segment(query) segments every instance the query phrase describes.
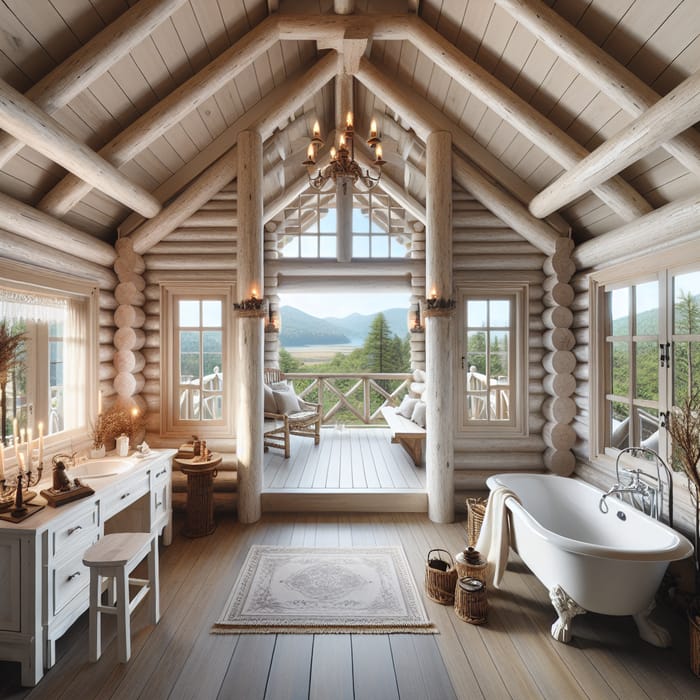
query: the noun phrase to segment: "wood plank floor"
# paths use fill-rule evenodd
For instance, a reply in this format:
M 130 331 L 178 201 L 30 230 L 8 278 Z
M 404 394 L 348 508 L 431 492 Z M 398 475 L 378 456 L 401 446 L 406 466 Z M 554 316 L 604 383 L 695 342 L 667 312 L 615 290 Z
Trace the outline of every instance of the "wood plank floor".
M 279 449 L 266 452 L 264 466 L 264 487 L 266 491 L 315 490 L 425 490 L 425 471 L 423 467 L 417 467 L 401 445 L 390 443 L 390 431 L 385 428 L 347 428 L 343 430 L 329 427 L 322 429 L 320 444 L 316 447 L 311 439 L 291 435 L 291 455 L 286 459 Z
M 426 553 L 435 546 L 458 552 L 465 544 L 464 522 L 438 526 L 421 514 L 269 514 L 253 525 L 240 525 L 231 514 L 218 514 L 215 534 L 191 541 L 179 534 L 183 521 L 177 516 L 173 545 L 161 549 L 161 621 L 149 626 L 144 605 L 134 613 L 131 660 L 125 665 L 117 664 L 113 625 L 105 623 L 102 659 L 92 665 L 87 660 L 87 616 L 83 615 L 57 644 L 58 661 L 35 689 L 19 688 L 19 665 L 0 662 L 0 698 L 158 700 L 168 698 L 270 700 L 288 698 L 383 700 L 392 698 L 430 700 L 485 698 L 545 699 L 664 698 L 700 698 L 700 681 L 688 669 L 687 624 L 669 610 L 658 610 L 657 619 L 671 627 L 675 648 L 658 650 L 638 639 L 632 619 L 588 614 L 575 619 L 573 643 L 565 646 L 553 640 L 548 631 L 554 615 L 546 590 L 513 554 L 500 591 L 489 591 L 489 618 L 485 626 L 473 626 L 459 620 L 452 609 L 425 600 L 428 613 L 441 632 L 436 635 L 213 635 L 209 630 L 222 610 L 249 546 L 254 543 L 300 546 L 403 545 L 417 582 L 422 590 Z

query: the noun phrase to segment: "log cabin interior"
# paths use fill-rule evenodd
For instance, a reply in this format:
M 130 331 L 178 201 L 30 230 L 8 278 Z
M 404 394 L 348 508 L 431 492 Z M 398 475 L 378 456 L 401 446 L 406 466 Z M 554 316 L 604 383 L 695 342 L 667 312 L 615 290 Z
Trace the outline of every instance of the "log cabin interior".
M 673 462 L 666 423 L 672 406 L 697 388 L 700 327 L 700 8 L 694 0 L 5 0 L 0 5 L 0 318 L 25 330 L 20 382 L 3 375 L 3 515 L 16 511 L 18 466 L 31 492 L 51 488 L 52 457 L 63 455 L 70 475 L 85 474 L 99 416 L 127 417 L 128 460 L 141 448 L 152 453 L 128 472 L 85 480 L 95 493 L 56 508 L 37 495 L 23 521 L 0 520 L 0 695 L 7 697 L 616 698 L 697 697 L 699 682 L 689 668 L 688 621 L 669 603 L 654 612 L 670 628 L 672 647 L 661 650 L 639 639 L 630 617 L 593 613 L 577 618 L 569 645 L 552 639 L 549 592 L 513 551 L 501 588 L 489 590 L 489 622 L 472 626 L 426 597 L 425 605 L 440 634 L 210 634 L 251 544 L 322 546 L 402 545 L 421 591 L 428 550 L 465 548 L 465 499 L 487 494 L 486 478 L 500 473 L 560 475 L 607 491 L 618 481 L 618 464 L 650 471 Z M 350 439 L 324 423 L 319 444 L 292 434 L 290 458 L 265 445 L 263 370 L 278 365 L 280 294 L 374 291 L 405 291 L 411 320 L 411 371 L 402 387 L 421 384 L 426 423 L 411 454 L 390 441 L 389 428 L 362 427 Z M 154 626 L 139 606 L 132 619 L 131 660 L 118 663 L 114 625 L 104 622 L 102 658 L 88 661 L 88 571 L 81 563 L 85 549 L 106 533 L 144 530 L 159 536 L 161 620 Z M 193 539 L 187 477 L 173 456 L 196 433 L 220 459 L 207 504 L 215 506 L 215 532 Z M 407 475 L 402 486 L 324 481 L 317 469 L 356 470 L 379 454 Z M 693 540 L 696 508 L 684 473 L 672 473 L 674 528 Z M 215 371 L 183 376 L 186 336 L 217 359 Z M 669 585 L 692 592 L 692 556 Z M 357 229 L 353 213 L 360 211 L 368 227 Z M 626 449 L 650 449 L 651 461 Z M 488 344 L 507 336 L 507 351 Z M 478 352 L 468 340 L 486 338 Z

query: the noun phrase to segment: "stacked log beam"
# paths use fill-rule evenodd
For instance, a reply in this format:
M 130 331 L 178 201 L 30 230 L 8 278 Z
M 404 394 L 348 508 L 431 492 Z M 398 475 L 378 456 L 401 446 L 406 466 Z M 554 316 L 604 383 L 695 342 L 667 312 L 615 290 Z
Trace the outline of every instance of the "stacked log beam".
M 280 306 L 280 299 L 277 292 L 278 284 L 278 274 L 269 272 L 269 266 L 265 264 L 265 271 L 264 286 L 268 303 L 268 316 L 264 336 L 264 367 L 279 368 L 279 354 Z M 278 241 L 277 224 L 274 220 L 265 224 L 264 231 L 264 258 L 266 263 L 271 260 L 277 260 L 279 256 L 277 245 Z M 277 322 L 277 330 L 272 330 L 270 324 L 270 307 L 272 311 L 272 316 Z
M 144 278 L 145 264 L 143 258 L 133 250 L 132 240 L 123 237 L 116 242 L 115 249 L 118 255 L 113 267 L 119 281 L 114 292 L 114 298 L 117 304 L 113 314 L 115 330 L 113 334 L 113 343 L 114 349 L 113 364 L 115 372 L 113 380 L 114 398 L 116 403 L 129 407 L 137 407 L 142 413 L 146 413 L 146 402 L 140 395 L 145 385 L 144 369 L 145 359 L 141 351 L 145 344 L 145 334 L 143 329 L 145 318 L 143 307 L 146 300 L 143 292 L 146 285 Z
M 576 389 L 576 357 L 574 353 L 575 337 L 572 331 L 573 315 L 571 307 L 575 297 L 574 289 L 569 283 L 575 271 L 575 266 L 571 257 L 573 250 L 573 241 L 562 237 L 557 241 L 554 254 L 546 259 L 543 269 L 545 273 L 543 302 L 545 307 L 542 317 L 546 330 L 543 336 L 546 352 L 541 362 L 546 372 L 543 383 L 547 396 L 542 408 L 546 421 L 542 433 L 546 447 L 544 454 L 544 463 L 549 470 L 557 474 L 567 476 L 574 472 L 576 460 L 573 450 L 577 437 L 572 424 L 578 411 L 573 396 Z
M 410 331 L 410 366 L 414 369 L 425 369 L 425 332 L 424 301 L 426 297 L 425 276 L 411 275 L 411 310 L 419 309 L 422 331 Z M 425 261 L 425 226 L 420 222 L 414 222 L 410 253 L 411 259 Z
M 577 380 L 575 393 L 573 397 L 577 410 L 573 425 L 578 439 L 573 451 L 579 460 L 589 460 L 589 450 L 590 409 L 589 405 L 590 327 L 589 298 L 589 276 L 585 274 L 578 274 L 570 281 L 576 295 L 572 304 L 573 315 L 572 331 L 576 340 L 576 345 L 573 351 L 576 357 L 577 363 L 575 375 Z

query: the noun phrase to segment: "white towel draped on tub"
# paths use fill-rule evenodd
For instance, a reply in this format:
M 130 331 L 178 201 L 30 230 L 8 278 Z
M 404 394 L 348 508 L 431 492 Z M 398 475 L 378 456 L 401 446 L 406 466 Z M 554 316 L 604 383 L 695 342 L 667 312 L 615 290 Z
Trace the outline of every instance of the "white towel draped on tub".
M 498 487 L 490 492 L 487 505 L 476 548 L 484 556 L 489 565 L 489 569 L 493 571 L 493 584 L 495 588 L 500 588 L 500 584 L 508 559 L 510 538 L 509 534 L 508 513 L 505 502 L 509 498 L 519 499 L 513 491 L 504 487 Z

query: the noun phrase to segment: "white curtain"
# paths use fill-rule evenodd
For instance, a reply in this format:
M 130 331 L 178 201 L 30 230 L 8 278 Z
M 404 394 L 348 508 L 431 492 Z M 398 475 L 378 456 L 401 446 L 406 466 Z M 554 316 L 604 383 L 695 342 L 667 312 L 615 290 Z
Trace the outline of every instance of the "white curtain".
M 41 323 L 64 322 L 68 303 L 66 297 L 58 297 L 37 294 L 5 288 L 0 288 L 0 319 L 9 324 L 21 321 L 27 321 Z
M 67 305 L 67 310 L 64 331 L 63 365 L 64 395 L 63 399 L 64 429 L 68 430 L 87 425 L 85 400 L 86 390 L 87 344 L 87 315 L 84 302 L 76 299 L 69 299 Z

